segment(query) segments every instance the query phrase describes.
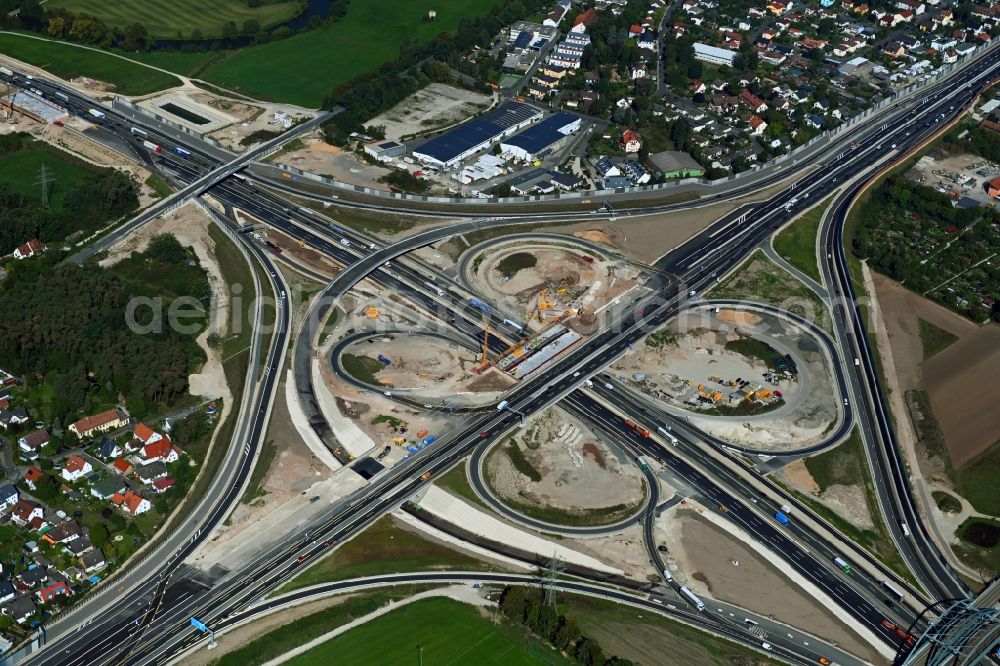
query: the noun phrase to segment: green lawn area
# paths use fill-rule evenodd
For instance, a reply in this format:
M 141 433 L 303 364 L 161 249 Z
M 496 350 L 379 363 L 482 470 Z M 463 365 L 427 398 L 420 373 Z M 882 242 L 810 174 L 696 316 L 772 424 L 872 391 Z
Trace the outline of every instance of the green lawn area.
M 376 359 L 365 356 L 344 353 L 341 358 L 341 362 L 344 369 L 350 376 L 359 381 L 376 386 L 381 384 L 375 375 L 384 367 L 382 363 Z
M 773 305 L 793 312 L 821 327 L 830 330 L 828 313 L 817 294 L 768 259 L 761 250 L 757 250 L 740 268 L 719 284 L 713 286 L 708 292 L 712 298 L 750 300 Z
M 893 544 L 880 514 L 862 442 L 858 430 L 854 429 L 847 440 L 834 448 L 804 460 L 807 469 L 822 491 L 834 485 L 861 486 L 874 524 L 874 529 L 863 529 L 850 522 L 811 495 L 807 496 L 797 492 L 795 494 L 843 534 L 874 554 L 881 560 L 908 580 L 912 579 Z
M 954 472 L 953 476 L 956 483 L 958 492 L 979 511 L 991 515 L 1000 517 L 1000 492 L 997 487 L 998 471 L 1000 467 L 1000 440 L 985 451 L 967 462 Z
M 955 533 L 961 537 L 960 543 L 954 547 L 955 552 L 966 562 L 979 570 L 982 578 L 988 580 L 1000 571 L 1000 522 L 981 518 L 969 518 L 961 524 Z
M 853 430 L 847 441 L 831 449 L 817 455 L 805 459 L 805 465 L 822 492 L 834 485 L 854 485 L 867 474 L 867 468 L 861 440 L 857 430 Z
M 345 596 L 335 605 L 318 612 L 301 617 L 257 638 L 238 650 L 230 652 L 214 662 L 214 666 L 256 666 L 267 662 L 331 630 L 372 612 L 392 601 L 405 598 L 435 586 L 402 586 L 354 595 Z M 361 661 L 360 663 L 377 663 Z
M 53 210 L 61 211 L 64 194 L 70 190 L 75 183 L 89 175 L 93 170 L 89 170 L 68 155 L 40 141 L 32 140 L 29 146 L 23 150 L 6 156 L 0 162 L 0 182 L 8 182 L 14 191 L 28 199 L 40 200 L 41 188 L 38 183 L 41 169 L 43 165 L 47 168 L 49 181 L 49 205 Z
M 328 27 L 311 30 L 288 39 L 243 49 L 208 67 L 201 78 L 255 98 L 278 100 L 313 108 L 318 107 L 334 87 L 397 57 L 400 45 L 405 38 L 427 40 L 440 33 L 453 31 L 461 19 L 485 14 L 501 0 L 495 0 L 353 0 L 344 18 Z M 431 8 L 437 12 L 437 20 L 429 23 L 423 19 Z
M 468 479 L 465 462 L 464 460 L 446 473 L 435 480 L 434 484 L 470 502 L 486 508 L 491 508 L 482 500 L 477 496 Z
M 290 666 L 325 666 L 332 663 L 353 664 L 417 664 L 419 650 L 424 664 L 488 664 L 518 666 L 526 664 L 571 664 L 576 663 L 537 639 L 530 637 L 524 629 L 506 623 L 494 624 L 473 607 L 447 598 L 431 598 L 420 600 L 386 614 L 326 642 L 286 662 Z
M 928 359 L 949 346 L 958 339 L 954 334 L 950 333 L 923 319 L 918 319 L 919 331 L 922 344 L 924 361 Z
M 45 69 L 58 77 L 69 79 L 82 75 L 115 85 L 114 92 L 126 95 L 140 95 L 180 85 L 180 80 L 173 76 L 141 65 L 123 60 L 108 53 L 82 48 L 71 44 L 42 40 L 20 35 L 0 34 L 0 51 L 8 56 Z
M 773 241 L 774 249 L 791 264 L 811 277 L 816 281 L 820 283 L 820 273 L 817 261 L 816 250 L 816 242 L 820 220 L 830 203 L 832 197 L 808 211 L 776 235 Z
M 266 2 L 255 8 L 250 8 L 246 0 L 213 0 L 207 3 L 196 0 L 117 0 L 113 3 L 102 0 L 47 0 L 46 9 L 64 8 L 76 14 L 87 14 L 98 18 L 110 27 L 123 28 L 132 23 L 138 22 L 145 26 L 150 35 L 163 38 L 188 37 L 194 28 L 200 29 L 205 36 L 220 36 L 225 23 L 232 20 L 239 28 L 247 19 L 256 19 L 264 28 L 288 21 L 299 13 L 299 3 L 292 0 Z
M 932 496 L 939 509 L 944 512 L 955 513 L 960 512 L 962 505 L 960 501 L 948 492 L 940 491 L 933 491 Z
M 728 350 L 749 358 L 754 358 L 759 360 L 765 364 L 769 369 L 775 370 L 779 369 L 776 364 L 776 359 L 783 358 L 781 354 L 768 344 L 760 340 L 747 337 L 741 337 L 735 340 L 730 340 L 725 343 L 725 348 Z
M 490 568 L 481 561 L 450 548 L 427 540 L 416 534 L 398 527 L 391 517 L 385 516 L 378 520 L 360 534 L 305 570 L 281 588 L 280 593 L 286 592 L 320 583 L 388 573 L 457 569 L 485 570 Z

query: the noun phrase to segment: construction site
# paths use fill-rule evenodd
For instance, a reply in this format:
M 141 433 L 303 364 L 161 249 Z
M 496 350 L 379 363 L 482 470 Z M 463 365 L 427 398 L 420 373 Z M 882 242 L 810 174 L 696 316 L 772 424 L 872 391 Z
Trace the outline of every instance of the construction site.
M 538 515 L 557 522 L 597 524 L 615 523 L 640 510 L 647 493 L 641 472 L 628 456 L 602 441 L 595 433 L 562 409 L 553 408 L 533 416 L 525 426 L 507 439 L 499 441 L 489 453 L 484 463 L 484 478 L 491 491 L 501 499 L 525 513 Z
M 655 332 L 616 361 L 612 369 L 621 380 L 664 406 L 670 412 L 688 417 L 692 423 L 714 435 L 740 445 L 758 446 L 763 450 L 790 450 L 815 443 L 837 422 L 839 397 L 834 387 L 831 367 L 817 340 L 806 331 L 774 315 L 740 310 L 705 309 L 695 320 L 680 319 Z
M 624 261 L 609 258 L 586 245 L 574 246 L 570 242 L 523 238 L 490 244 L 466 253 L 460 262 L 459 273 L 469 288 L 485 295 L 506 310 L 522 316 L 532 330 L 541 330 L 557 319 L 571 329 L 587 333 L 593 325 L 596 313 L 640 284 L 640 271 Z

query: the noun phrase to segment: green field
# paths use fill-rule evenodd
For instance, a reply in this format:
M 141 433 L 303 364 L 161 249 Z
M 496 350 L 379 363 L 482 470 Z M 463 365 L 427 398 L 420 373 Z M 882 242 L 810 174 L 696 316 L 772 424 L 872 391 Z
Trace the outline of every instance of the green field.
M 997 475 L 996 470 L 1000 469 L 1000 440 L 985 451 L 967 462 L 963 466 L 953 473 L 953 479 L 960 494 L 973 505 L 976 510 L 990 515 L 1000 517 L 1000 492 L 997 488 Z
M 49 9 L 62 8 L 77 14 L 86 14 L 98 18 L 110 27 L 123 28 L 130 24 L 138 22 L 145 26 L 151 36 L 165 38 L 186 37 L 197 27 L 206 36 L 220 36 L 225 23 L 232 21 L 240 28 L 247 19 L 254 19 L 263 27 L 270 27 L 294 18 L 298 13 L 299 3 L 291 0 L 266 3 L 257 8 L 250 9 L 246 0 L 214 0 L 207 2 L 196 0 L 118 0 L 111 2 L 100 0 L 47 0 L 45 7 Z
M 923 356 L 924 361 L 928 359 L 957 341 L 958 337 L 948 331 L 944 330 L 929 322 L 922 319 L 918 319 L 920 337 L 922 342 Z
M 427 589 L 433 589 L 433 585 L 410 585 L 344 595 L 338 598 L 335 605 L 317 612 L 300 616 L 256 638 L 245 645 L 224 655 L 213 662 L 213 666 L 258 666 L 276 658 L 303 644 L 328 632 L 337 627 L 348 623 L 375 611 L 392 601 L 406 598 Z
M 282 593 L 324 582 L 348 579 L 387 573 L 453 569 L 472 570 L 495 569 L 474 558 L 446 546 L 427 540 L 416 534 L 398 527 L 392 518 L 382 517 L 359 535 L 301 573 L 281 588 Z
M 345 18 L 329 27 L 312 30 L 284 40 L 251 47 L 238 51 L 207 68 L 200 78 L 255 98 L 278 100 L 308 107 L 318 107 L 334 87 L 397 57 L 400 45 L 405 38 L 427 40 L 442 32 L 453 32 L 461 19 L 486 14 L 499 0 L 362 0 L 353 0 Z M 437 10 L 437 21 L 428 22 L 423 19 L 429 9 Z
M 386 614 L 322 644 L 286 662 L 291 666 L 325 666 L 332 663 L 349 664 L 417 664 L 420 655 L 426 664 L 488 664 L 518 666 L 525 664 L 570 664 L 575 663 L 536 639 L 529 637 L 523 629 L 503 623 L 495 625 L 471 606 L 445 598 L 431 598 L 417 601 Z
M 62 211 L 63 196 L 71 189 L 74 184 L 91 173 L 75 161 L 71 161 L 60 156 L 58 151 L 39 141 L 32 141 L 29 147 L 0 159 L 0 182 L 8 183 L 14 191 L 28 199 L 38 201 L 41 195 L 41 188 L 38 183 L 41 167 L 46 166 L 49 176 L 49 205 L 53 210 Z
M 115 85 L 114 92 L 126 95 L 140 95 L 180 85 L 180 80 L 171 75 L 123 60 L 108 53 L 59 42 L 42 40 L 24 36 L 0 33 L 0 52 L 8 56 L 42 68 L 61 78 L 71 79 L 82 75 Z
M 776 252 L 791 264 L 812 278 L 817 282 L 821 281 L 816 252 L 816 241 L 819 229 L 819 223 L 830 202 L 832 197 L 808 211 L 776 235 L 773 240 L 773 246 Z

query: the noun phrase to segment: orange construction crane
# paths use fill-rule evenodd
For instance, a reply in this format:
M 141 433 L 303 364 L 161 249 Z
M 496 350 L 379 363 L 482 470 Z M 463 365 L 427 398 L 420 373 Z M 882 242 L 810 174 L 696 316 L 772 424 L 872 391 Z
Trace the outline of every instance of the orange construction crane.
M 488 346 L 489 329 L 488 320 L 484 315 L 483 322 L 483 343 L 481 363 L 481 367 L 486 367 L 489 361 L 488 356 L 489 347 Z

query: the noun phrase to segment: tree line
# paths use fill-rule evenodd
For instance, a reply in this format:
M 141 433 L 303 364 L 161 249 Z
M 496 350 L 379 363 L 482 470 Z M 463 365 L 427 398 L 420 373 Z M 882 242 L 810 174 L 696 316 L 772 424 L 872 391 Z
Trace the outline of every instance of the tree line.
M 534 634 L 585 666 L 631 666 L 634 662 L 615 656 L 606 656 L 598 643 L 591 638 L 584 635 L 574 619 L 558 612 L 554 607 L 544 604 L 540 590 L 522 587 L 507 587 L 503 590 L 499 605 L 501 612 L 512 621 L 526 627 Z
M 29 198 L 15 191 L 10 182 L 0 182 L 0 253 L 6 254 L 32 238 L 38 238 L 45 243 L 63 240 L 75 233 L 93 231 L 109 221 L 135 210 L 138 206 L 138 188 L 130 174 L 116 169 L 102 168 L 72 184 L 63 196 L 61 210 L 51 209 L 41 196 Z M 0 138 L 0 159 L 8 158 L 27 148 L 34 141 L 28 134 L 11 134 Z M 61 187 L 57 180 L 54 186 Z M 94 169 L 87 164 L 88 171 Z

